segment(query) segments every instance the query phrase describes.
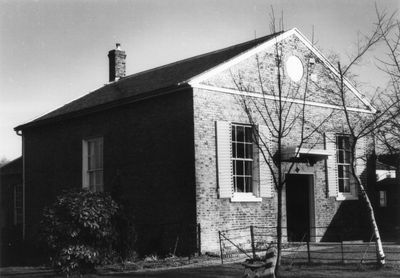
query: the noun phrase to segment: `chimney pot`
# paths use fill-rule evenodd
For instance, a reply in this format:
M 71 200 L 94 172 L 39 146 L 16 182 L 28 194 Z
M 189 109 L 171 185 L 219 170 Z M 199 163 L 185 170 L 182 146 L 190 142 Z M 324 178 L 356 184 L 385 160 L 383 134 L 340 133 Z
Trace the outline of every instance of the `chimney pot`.
M 116 49 L 111 50 L 108 54 L 109 62 L 109 82 L 113 82 L 118 80 L 123 77 L 125 77 L 126 71 L 126 66 L 125 62 L 126 56 L 125 51 L 121 50 L 120 43 L 116 43 Z

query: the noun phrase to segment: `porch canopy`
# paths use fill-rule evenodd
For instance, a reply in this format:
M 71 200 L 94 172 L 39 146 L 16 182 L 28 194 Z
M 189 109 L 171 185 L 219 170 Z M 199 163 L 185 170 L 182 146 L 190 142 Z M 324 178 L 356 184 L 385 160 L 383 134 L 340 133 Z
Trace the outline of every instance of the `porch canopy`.
M 285 147 L 282 151 L 281 156 L 281 160 L 285 162 L 299 162 L 308 163 L 312 166 L 317 162 L 321 160 L 327 159 L 329 156 L 333 156 L 335 151 L 331 150 L 311 148 L 300 148 L 293 146 L 288 146 L 290 147 Z

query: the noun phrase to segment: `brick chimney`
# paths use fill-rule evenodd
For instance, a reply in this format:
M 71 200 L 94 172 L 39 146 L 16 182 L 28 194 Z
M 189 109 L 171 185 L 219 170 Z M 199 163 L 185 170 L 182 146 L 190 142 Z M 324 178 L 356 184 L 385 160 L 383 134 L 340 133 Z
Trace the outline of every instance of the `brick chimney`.
M 110 51 L 109 51 L 108 55 L 109 59 L 109 81 L 111 82 L 116 81 L 123 77 L 125 77 L 126 71 L 126 67 L 125 60 L 126 56 L 125 51 L 121 50 L 121 47 L 119 43 L 116 43 L 116 48 Z

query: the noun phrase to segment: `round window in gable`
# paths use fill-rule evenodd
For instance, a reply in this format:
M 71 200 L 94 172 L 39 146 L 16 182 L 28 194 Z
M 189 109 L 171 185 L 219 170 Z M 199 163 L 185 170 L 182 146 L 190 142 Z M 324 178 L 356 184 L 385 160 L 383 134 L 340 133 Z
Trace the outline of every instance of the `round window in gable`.
M 286 64 L 286 70 L 289 77 L 292 81 L 296 82 L 300 81 L 303 76 L 303 65 L 301 61 L 298 57 L 294 56 L 291 56 L 287 59 Z

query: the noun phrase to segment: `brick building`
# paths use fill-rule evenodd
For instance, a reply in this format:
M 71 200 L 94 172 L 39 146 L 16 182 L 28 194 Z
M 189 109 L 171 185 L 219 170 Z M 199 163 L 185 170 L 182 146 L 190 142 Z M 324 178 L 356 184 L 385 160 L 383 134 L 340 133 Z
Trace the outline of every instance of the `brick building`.
M 376 182 L 375 189 L 372 193 L 371 199 L 373 204 L 377 222 L 380 228 L 380 231 L 384 240 L 389 241 L 400 241 L 400 207 L 399 172 L 398 166 L 399 154 L 384 154 L 379 156 L 376 165 Z
M 297 152 L 304 160 L 296 162 L 296 171 L 291 171 L 283 196 L 284 226 L 293 227 L 286 231 L 290 240 L 298 240 L 305 228 L 312 240 L 330 240 L 330 232 L 337 227 L 360 227 L 363 218 L 356 188 L 346 173 L 348 140 L 343 123 L 342 109 L 334 95 L 326 93 L 335 89 L 326 78 L 326 72 L 335 77 L 335 70 L 323 55 L 296 29 L 292 29 L 125 77 L 125 53 L 119 46 L 110 52 L 110 80 L 109 84 L 31 122 L 14 128 L 23 138 L 24 190 L 25 194 L 24 229 L 27 239 L 34 233 L 43 207 L 50 204 L 61 191 L 73 187 L 109 191 L 116 187 L 129 199 L 137 224 L 139 250 L 151 252 L 162 246 L 168 246 L 166 233 L 167 225 L 174 223 L 190 233 L 186 233 L 186 240 L 179 244 L 183 249 L 184 242 L 205 251 L 219 252 L 218 231 L 249 226 L 276 226 L 276 214 L 277 200 L 270 170 L 260 155 L 252 136 L 244 136 L 254 129 L 265 131 L 263 140 L 270 140 L 271 152 L 275 144 L 268 134 L 268 126 L 263 125 L 260 112 L 253 115 L 256 125 L 251 125 L 237 97 L 249 99 L 264 99 L 272 105 L 273 97 L 261 93 L 257 82 L 257 69 L 262 68 L 266 83 L 275 86 L 277 73 L 274 53 L 278 44 L 282 50 L 282 57 L 288 76 L 286 82 L 301 89 L 309 78 L 313 81 L 314 92 L 307 101 L 308 114 L 316 119 L 334 114 L 324 125 L 324 132 L 313 137 L 313 142 Z M 376 111 L 346 80 L 351 105 L 347 108 L 353 113 L 364 113 L 367 117 Z M 297 144 L 300 130 L 294 129 L 284 142 L 288 151 Z M 356 149 L 360 157 L 366 155 L 366 141 Z M 357 166 L 359 173 L 366 173 L 365 164 L 361 159 Z M 243 87 L 239 88 L 235 78 L 238 73 L 242 74 Z M 287 99 L 283 102 L 299 105 L 299 99 Z M 263 56 L 261 67 L 254 62 Z M 295 216 L 300 207 L 303 213 Z

